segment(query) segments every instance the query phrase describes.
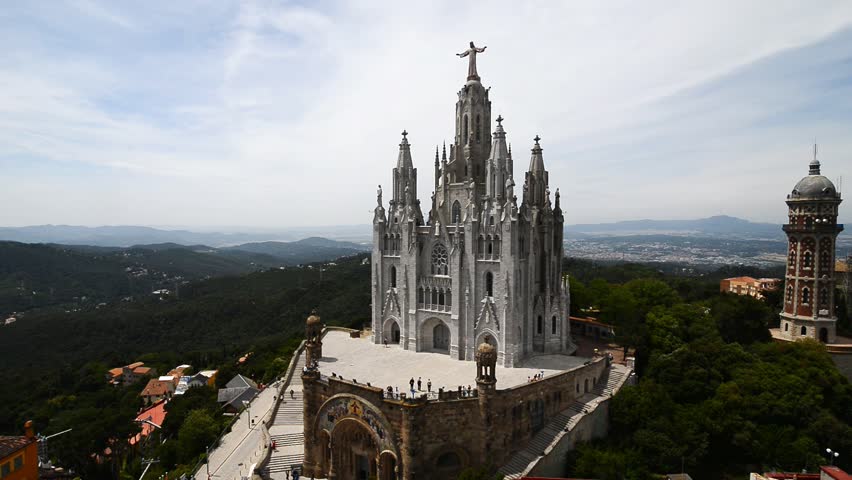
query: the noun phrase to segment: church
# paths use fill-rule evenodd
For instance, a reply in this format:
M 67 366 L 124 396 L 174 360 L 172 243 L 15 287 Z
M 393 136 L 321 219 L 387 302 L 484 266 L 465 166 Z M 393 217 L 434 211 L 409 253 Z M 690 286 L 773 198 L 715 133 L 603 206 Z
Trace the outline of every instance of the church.
M 455 107 L 453 140 L 449 146 L 436 147 L 434 162 L 434 190 L 426 208 L 418 198 L 417 179 L 407 132 L 403 131 L 396 164 L 392 171 L 392 190 L 386 209 L 383 203 L 383 189 L 379 187 L 373 221 L 372 280 L 372 342 L 379 344 L 397 344 L 405 350 L 439 352 L 460 360 L 473 360 L 477 346 L 485 342 L 495 347 L 499 366 L 512 367 L 534 354 L 572 353 L 577 349 L 570 337 L 568 283 L 562 274 L 563 242 L 563 217 L 558 189 L 552 194 L 539 137 L 534 138 L 528 168 L 524 176 L 520 201 L 515 192 L 512 151 L 500 115 L 492 132 L 490 89 L 483 86 L 476 67 L 476 56 L 486 51 L 471 44 L 469 49 L 457 55 L 469 59 L 468 77 L 459 91 Z

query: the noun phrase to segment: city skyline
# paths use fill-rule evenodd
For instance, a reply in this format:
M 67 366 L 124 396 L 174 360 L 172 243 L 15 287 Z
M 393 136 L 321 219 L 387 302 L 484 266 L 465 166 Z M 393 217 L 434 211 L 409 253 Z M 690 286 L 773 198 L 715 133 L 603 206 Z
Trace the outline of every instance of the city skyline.
M 378 178 L 387 188 L 402 129 L 407 129 L 422 198 L 429 199 L 435 145 L 452 139 L 453 103 L 465 77 L 467 61 L 455 57 L 471 40 L 489 49 L 478 58 L 479 72 L 512 143 L 516 178 L 526 169 L 533 136 L 539 135 L 551 181 L 561 187 L 566 224 L 645 219 L 689 219 L 724 214 L 761 222 L 782 223 L 786 217 L 785 196 L 806 172 L 816 140 L 825 176 L 833 180 L 852 174 L 852 140 L 847 138 L 852 106 L 852 6 L 838 1 L 816 9 L 794 4 L 693 4 L 686 8 L 651 2 L 634 11 L 620 7 L 497 5 L 471 22 L 457 22 L 474 10 L 443 2 L 426 11 L 377 3 L 320 3 L 150 4 L 123 12 L 110 3 L 77 2 L 11 5 L 0 19 L 6 48 L 0 81 L 11 94 L 0 100 L 0 160 L 5 192 L 14 207 L 0 211 L 0 226 L 37 224 L 283 227 L 368 224 Z M 852 214 L 841 204 L 840 220 L 852 221 Z

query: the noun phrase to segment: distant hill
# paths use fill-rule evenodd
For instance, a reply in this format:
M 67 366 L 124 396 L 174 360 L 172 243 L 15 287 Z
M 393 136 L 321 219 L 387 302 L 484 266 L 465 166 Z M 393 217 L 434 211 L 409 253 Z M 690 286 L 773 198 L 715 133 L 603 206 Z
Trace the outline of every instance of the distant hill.
M 112 247 L 129 247 L 135 245 L 173 244 L 186 245 L 209 245 L 215 247 L 232 246 L 246 243 L 270 241 L 294 241 L 302 238 L 316 236 L 345 240 L 370 241 L 371 228 L 367 225 L 287 228 L 268 232 L 201 232 L 178 229 L 170 230 L 139 226 L 107 226 L 91 227 L 64 225 L 40 225 L 20 227 L 0 227 L 0 240 L 15 241 L 25 243 L 52 243 L 70 245 L 82 245 Z
M 246 252 L 267 255 L 281 260 L 289 264 L 300 264 L 327 260 L 367 252 L 371 247 L 348 242 L 339 242 L 322 238 L 313 237 L 294 242 L 265 242 L 249 243 L 228 248 L 220 249 L 224 252 Z
M 0 241 L 0 316 L 31 309 L 64 305 L 68 308 L 91 308 L 102 302 L 109 302 L 126 296 L 149 295 L 156 290 L 167 289 L 173 292 L 187 282 L 206 278 L 239 275 L 274 267 L 327 261 L 366 252 L 367 247 L 352 243 L 314 237 L 294 242 L 273 242 L 251 243 L 232 248 L 215 248 L 204 245 L 182 245 L 170 242 L 126 247 L 111 247 L 84 245 L 32 244 L 18 242 Z
M 781 229 L 781 225 L 766 223 L 758 223 L 729 216 L 714 216 L 707 218 L 692 220 L 636 220 L 599 224 L 584 224 L 566 225 L 565 230 L 566 235 L 575 237 L 585 235 L 601 234 L 608 235 L 628 235 L 658 233 L 685 234 L 698 234 L 716 236 L 729 236 L 743 238 L 768 239 L 783 239 L 784 235 Z

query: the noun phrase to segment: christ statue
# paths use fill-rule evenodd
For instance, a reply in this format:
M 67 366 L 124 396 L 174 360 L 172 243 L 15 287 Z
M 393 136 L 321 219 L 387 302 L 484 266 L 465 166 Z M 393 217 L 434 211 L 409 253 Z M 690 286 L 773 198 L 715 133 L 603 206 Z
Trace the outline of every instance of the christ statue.
M 473 41 L 471 41 L 469 49 L 461 53 L 456 54 L 461 58 L 469 57 L 469 63 L 468 80 L 479 80 L 480 78 L 477 73 L 476 66 L 476 57 L 477 53 L 483 53 L 487 47 L 476 48 Z

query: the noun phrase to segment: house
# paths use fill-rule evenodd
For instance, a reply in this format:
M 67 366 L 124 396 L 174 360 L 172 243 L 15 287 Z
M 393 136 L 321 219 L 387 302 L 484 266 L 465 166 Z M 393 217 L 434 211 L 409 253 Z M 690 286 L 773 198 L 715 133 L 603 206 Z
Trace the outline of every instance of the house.
M 765 292 L 777 290 L 783 280 L 776 278 L 764 278 L 756 279 L 745 275 L 740 277 L 734 277 L 721 280 L 720 285 L 720 292 L 727 292 L 739 295 L 747 295 L 759 299 L 763 298 Z
M 152 405 L 162 400 L 168 399 L 175 393 L 176 385 L 172 377 L 166 376 L 155 379 L 151 379 L 143 390 L 140 395 L 144 400 L 146 405 Z
M 129 444 L 135 445 L 140 443 L 157 429 L 161 428 L 167 414 L 165 407 L 166 401 L 163 400 L 156 403 L 149 408 L 144 410 L 138 414 L 135 420 L 141 427 L 140 433 L 130 439 Z
M 38 443 L 32 421 L 27 421 L 24 426 L 25 436 L 0 436 L 0 477 L 4 480 L 35 480 L 39 479 L 38 464 Z
M 156 370 L 150 367 L 146 367 L 143 362 L 135 362 L 128 365 L 111 369 L 107 372 L 106 377 L 107 381 L 114 385 L 122 384 L 123 385 L 129 385 L 136 382 L 145 376 L 152 375 L 150 376 L 156 375 Z
M 190 376 L 181 376 L 177 384 L 175 395 L 182 395 L 190 388 L 195 387 L 208 386 L 213 387 L 215 384 L 215 380 L 218 370 L 204 370 Z
M 614 337 L 614 330 L 613 326 L 599 321 L 597 319 L 590 317 L 584 317 L 586 318 L 570 316 L 569 318 L 571 331 L 572 335 L 577 335 L 597 338 L 600 339 L 610 339 Z
M 256 383 L 238 373 L 232 380 L 228 382 L 224 388 L 219 389 L 217 397 L 217 402 L 221 404 L 223 409 L 227 412 L 231 413 L 235 413 L 243 409 L 243 401 L 250 401 L 256 396 L 259 391 Z

